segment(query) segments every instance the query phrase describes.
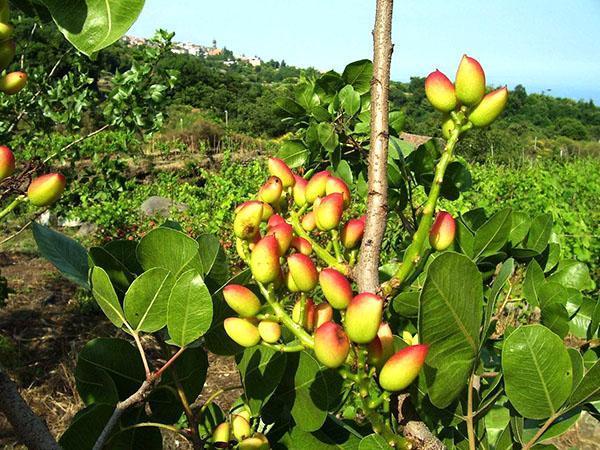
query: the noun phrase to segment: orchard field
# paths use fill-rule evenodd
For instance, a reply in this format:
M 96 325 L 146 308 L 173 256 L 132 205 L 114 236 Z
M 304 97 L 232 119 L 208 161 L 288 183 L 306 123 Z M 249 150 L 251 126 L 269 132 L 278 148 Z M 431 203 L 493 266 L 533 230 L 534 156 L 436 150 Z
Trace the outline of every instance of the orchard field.
M 13 150 L 20 173 L 4 182 L 0 166 L 0 374 L 14 380 L 24 400 L 66 450 L 92 448 L 97 437 L 108 449 L 201 448 L 333 448 L 351 449 L 408 448 L 417 441 L 401 419 L 404 400 L 412 397 L 411 411 L 442 446 L 412 448 L 503 449 L 600 449 L 598 348 L 600 257 L 600 108 L 591 101 L 576 101 L 512 88 L 498 112 L 480 119 L 476 110 L 489 96 L 506 94 L 482 83 L 480 97 L 467 109 L 469 91 L 451 83 L 452 105 L 447 108 L 431 77 L 390 83 L 385 109 L 386 225 L 374 270 L 386 310 L 375 320 L 393 329 L 391 352 L 409 359 L 401 388 L 385 379 L 386 359 L 379 364 L 372 346 L 380 334 L 365 340 L 350 327 L 351 306 L 336 307 L 326 324 L 343 323 L 352 343 L 342 356 L 322 351 L 307 311 L 332 302 L 321 279 L 315 303 L 304 294 L 315 289 L 317 269 L 306 255 L 314 253 L 326 263 L 318 272 L 335 269 L 359 286 L 365 286 L 358 246 L 373 207 L 370 154 L 382 151 L 371 130 L 377 97 L 370 76 L 377 76 L 377 61 L 351 61 L 341 74 L 291 66 L 282 61 L 263 61 L 258 67 L 236 58 L 230 50 L 202 56 L 177 53 L 174 34 L 160 29 L 153 39 L 137 44 L 121 38 L 89 59 L 81 43 L 23 8 L 10 12 L 21 68 L 28 68 L 27 85 L 14 95 L 0 95 L 0 143 Z M 139 284 L 164 270 L 163 283 L 173 283 L 169 303 L 180 281 L 196 269 L 203 288 L 188 296 L 177 315 L 198 321 L 189 328 L 169 316 L 159 326 L 146 324 L 128 309 L 128 295 L 138 282 L 139 298 L 152 289 Z M 325 172 L 339 184 L 315 197 L 313 212 L 336 193 L 342 205 L 336 223 L 328 228 L 331 211 L 323 212 L 312 240 L 299 218 L 313 201 L 297 201 L 295 188 Z M 262 239 L 235 224 L 257 197 L 293 225 L 296 242 L 281 252 L 281 241 L 271 221 Z M 532 379 L 544 386 L 545 396 L 527 398 L 528 384 L 504 355 L 509 347 L 518 354 L 518 334 L 532 333 L 520 342 L 541 342 L 540 354 L 554 346 L 556 366 L 541 368 L 521 354 L 520 367 L 537 366 Z M 65 175 L 66 188 L 54 203 L 24 200 L 39 174 L 51 171 Z M 454 362 L 432 343 L 450 316 L 460 325 L 441 339 L 465 347 L 456 360 L 467 359 L 463 372 L 451 372 Z M 269 236 L 275 244 L 277 276 L 261 274 L 251 256 Z M 261 334 L 254 343 L 226 327 L 231 318 L 241 327 L 274 322 L 279 333 L 272 341 Z M 226 297 L 227 285 L 267 300 L 265 305 L 250 314 Z M 12 421 L 0 413 L 0 447 L 8 449 L 26 448 Z M 110 428 L 109 414 L 137 390 L 137 383 L 153 387 Z M 452 237 L 445 247 L 425 238 L 444 225 L 433 210 L 452 215 Z M 199 249 L 200 270 L 189 261 L 178 269 L 176 283 L 168 272 L 191 242 Z M 112 358 L 121 351 L 137 367 L 139 356 L 130 341 L 141 351 L 139 379 Z M 293 409 L 282 419 L 277 398 L 291 382 Z M 429 349 L 428 362 L 453 382 L 418 373 Z M 355 242 L 341 229 L 341 216 L 363 229 Z M 444 301 L 443 312 L 427 323 L 425 302 Z M 411 378 L 411 357 L 426 352 Z M 235 421 L 244 419 L 249 431 L 238 436 Z M 302 259 L 301 278 L 293 277 L 295 258 Z M 179 381 L 167 367 L 190 373 Z M 479 322 L 468 329 L 470 316 L 479 315 Z M 275 292 L 290 290 L 280 304 Z M 478 62 L 465 56 L 459 65 L 474 64 Z M 281 182 L 275 201 L 266 200 Z M 445 285 L 455 273 L 465 278 Z M 325 407 L 315 399 L 325 391 Z M 286 184 L 290 166 L 296 178 Z M 265 367 L 279 378 L 269 381 Z M 192 279 L 184 289 L 199 289 Z M 209 299 L 195 306 L 192 297 Z M 471 87 L 479 72 L 469 73 Z M 299 240 L 311 247 L 306 254 Z M 296 304 L 288 303 L 301 290 Z

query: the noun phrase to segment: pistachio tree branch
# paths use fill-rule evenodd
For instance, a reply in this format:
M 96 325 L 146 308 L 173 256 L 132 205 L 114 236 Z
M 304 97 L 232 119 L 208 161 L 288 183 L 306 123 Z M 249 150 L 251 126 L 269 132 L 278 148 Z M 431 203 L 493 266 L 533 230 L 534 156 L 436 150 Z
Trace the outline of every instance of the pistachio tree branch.
M 371 83 L 371 123 L 370 146 L 368 170 L 368 192 L 365 230 L 362 241 L 359 261 L 353 273 L 360 292 L 377 292 L 379 288 L 379 263 L 381 247 L 386 225 L 387 209 L 387 167 L 389 135 L 389 110 L 388 101 L 390 74 L 390 69 L 393 47 L 391 35 L 392 25 L 393 0 L 377 0 L 375 23 L 373 31 L 374 56 L 373 61 L 373 77 Z
M 427 200 L 424 206 L 418 228 L 413 237 L 413 241 L 406 250 L 401 264 L 396 272 L 391 279 L 382 285 L 381 290 L 385 296 L 389 296 L 402 286 L 402 285 L 420 262 L 426 249 L 425 246 L 433 220 L 433 216 L 447 167 L 452 160 L 454 149 L 462 132 L 469 128 L 468 126 L 461 127 L 457 124 L 446 144 L 442 155 L 436 166 L 434 177 Z
M 11 425 L 19 441 L 24 444 L 31 450 L 61 450 L 56 441 L 41 418 L 35 414 L 21 396 L 16 385 L 0 367 L 0 412 L 4 414 L 8 421 Z

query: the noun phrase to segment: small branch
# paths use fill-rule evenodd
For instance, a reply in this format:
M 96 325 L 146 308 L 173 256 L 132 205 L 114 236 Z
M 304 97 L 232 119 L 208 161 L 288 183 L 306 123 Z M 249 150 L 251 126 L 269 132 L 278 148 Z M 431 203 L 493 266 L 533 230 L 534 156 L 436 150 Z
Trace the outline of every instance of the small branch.
M 400 288 L 414 269 L 421 261 L 425 249 L 425 245 L 433 220 L 433 216 L 440 192 L 446 169 L 453 157 L 453 151 L 457 143 L 461 133 L 466 130 L 466 127 L 457 126 L 452 133 L 446 144 L 444 151 L 436 167 L 434 177 L 427 200 L 423 209 L 418 228 L 413 237 L 413 241 L 407 249 L 406 249 L 402 263 L 392 278 L 387 282 L 382 285 L 382 291 L 385 296 L 389 296 L 395 291 Z
M 11 212 L 20 204 L 27 200 L 27 197 L 23 195 L 19 195 L 6 207 L 1 211 L 0 212 L 0 219 L 4 218 L 7 215 Z
M 476 439 L 474 430 L 473 415 L 473 381 L 474 377 L 471 373 L 469 380 L 467 395 L 467 416 L 465 417 L 467 428 L 468 437 L 470 450 L 476 450 Z
M 535 445 L 538 440 L 560 415 L 557 411 L 554 415 L 550 416 L 546 422 L 542 426 L 532 438 L 532 439 L 523 446 L 522 450 L 528 450 L 534 445 Z
M 139 336 L 139 334 L 131 329 L 130 330 L 136 344 L 137 348 L 139 352 L 144 366 L 146 377 L 147 380 L 150 377 L 151 373 L 145 352 L 141 343 Z
M 273 297 L 272 292 L 267 289 L 262 283 L 258 283 L 260 289 L 263 295 L 273 310 L 275 314 L 281 322 L 284 325 L 298 338 L 304 347 L 309 348 L 314 348 L 314 342 L 313 337 L 306 332 L 300 325 L 293 321 L 280 304 Z
M 291 353 L 299 352 L 305 350 L 304 345 L 300 344 L 294 344 L 296 345 L 288 344 L 274 344 L 268 343 L 264 341 L 260 344 L 264 346 L 280 352 Z
M 193 410 L 200 408 L 197 415 L 198 421 L 200 421 L 203 414 L 212 402 L 221 395 L 227 392 L 234 390 L 243 389 L 243 386 L 232 386 L 225 388 L 220 389 L 216 391 L 200 406 L 200 402 L 198 400 L 189 407 Z
M 0 366 L 0 411 L 4 414 L 11 425 L 19 441 L 32 450 L 60 450 L 60 448 L 46 426 L 42 419 L 35 414 L 21 396 L 15 383 L 6 375 Z
M 365 229 L 362 241 L 359 260 L 354 272 L 359 292 L 377 292 L 379 288 L 379 267 L 381 247 L 386 226 L 388 185 L 387 178 L 387 169 L 389 134 L 389 108 L 388 103 L 391 59 L 393 49 L 391 33 L 392 27 L 393 0 L 377 0 L 375 23 L 373 33 L 373 78 L 371 82 L 371 127 L 369 161 L 368 168 L 368 190 L 367 209 Z

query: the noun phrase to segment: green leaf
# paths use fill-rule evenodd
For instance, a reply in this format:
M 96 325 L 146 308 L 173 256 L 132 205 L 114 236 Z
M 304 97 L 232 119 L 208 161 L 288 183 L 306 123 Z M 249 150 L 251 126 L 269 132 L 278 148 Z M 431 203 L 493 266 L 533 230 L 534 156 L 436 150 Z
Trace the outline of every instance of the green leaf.
M 541 313 L 541 320 L 543 324 L 559 336 L 563 338 L 569 333 L 569 316 L 565 307 L 565 306 L 559 303 L 552 303 L 543 307 Z M 543 287 L 551 286 L 554 283 L 549 283 Z
M 200 337 L 209 329 L 212 319 L 212 301 L 211 296 L 201 276 L 194 270 L 189 270 L 181 275 L 177 280 L 171 291 L 168 305 L 167 322 L 167 326 L 169 334 L 173 343 L 181 347 L 186 346 Z
M 113 286 L 107 273 L 100 266 L 95 266 L 92 271 L 92 275 L 91 279 L 92 283 L 92 293 L 98 304 L 107 317 L 117 328 L 121 328 L 126 321 L 123 310 Z
M 94 265 L 103 268 L 107 273 L 120 298 L 122 298 L 135 277 L 122 262 L 117 259 L 103 247 L 92 247 L 89 251 L 89 256 Z
M 296 89 L 296 102 L 303 107 L 306 111 L 310 111 L 319 104 L 319 98 L 314 92 L 314 86 L 310 83 L 306 82 L 299 85 Z
M 531 223 L 530 223 L 528 215 L 522 212 L 518 211 L 513 211 L 512 218 L 511 230 L 509 236 L 509 240 L 512 246 L 516 246 L 524 240 L 528 234 Z
M 518 328 L 504 342 L 502 353 L 502 367 L 504 372 L 506 393 L 515 409 L 526 418 L 543 419 L 555 414 L 569 396 L 572 384 L 572 372 L 571 361 L 567 350 L 561 338 L 542 325 L 529 325 Z
M 586 264 L 573 260 L 561 260 L 556 271 L 556 272 L 549 277 L 547 281 L 555 281 L 567 287 L 571 287 L 580 291 L 585 291 L 594 289 L 595 285 L 594 281 L 590 278 L 589 270 Z
M 481 276 L 475 264 L 466 256 L 452 252 L 446 252 L 435 259 L 430 265 L 420 298 L 419 315 L 419 338 L 430 345 L 429 352 L 426 362 L 425 373 L 431 403 L 440 408 L 446 408 L 463 390 L 477 358 L 479 346 L 479 330 L 481 325 L 483 293 Z
M 217 285 L 216 288 L 220 288 L 227 282 L 230 277 L 229 268 L 229 263 L 225 252 L 218 238 L 211 234 L 206 233 L 199 236 L 197 240 L 199 247 L 199 254 L 207 284 L 209 281 Z
M 198 256 L 198 243 L 193 239 L 181 232 L 168 228 L 160 227 L 151 231 L 143 237 L 138 246 L 136 251 L 138 259 L 145 271 L 155 267 L 159 267 L 168 270 L 176 277 Z
M 571 360 L 571 364 L 573 372 L 572 383 L 572 391 L 573 393 L 581 381 L 584 375 L 585 370 L 584 367 L 583 358 L 581 354 L 577 349 L 573 348 L 568 348 L 569 356 Z
M 414 318 L 418 317 L 419 305 L 419 297 L 420 293 L 417 291 L 405 291 L 407 292 L 402 292 L 395 297 L 392 304 L 394 311 L 401 316 L 409 318 Z
M 309 155 L 309 151 L 301 140 L 286 140 L 281 146 L 276 156 L 281 159 L 291 168 L 296 168 L 304 165 L 308 159 Z
M 349 164 L 346 160 L 341 160 L 337 167 L 335 171 L 336 175 L 342 179 L 347 185 L 351 186 L 354 180 L 352 171 Z
M 329 152 L 331 152 L 336 149 L 339 143 L 338 136 L 334 128 L 330 123 L 323 122 L 318 124 L 317 130 L 319 141 L 324 148 Z
M 347 85 L 339 91 L 338 95 L 340 103 L 346 114 L 350 116 L 354 116 L 360 109 L 360 97 L 359 93 L 355 91 L 351 85 Z
M 290 432 L 283 436 L 279 443 L 283 445 L 283 448 L 291 450 L 358 450 L 361 439 L 360 434 L 349 427 L 343 427 L 336 423 L 329 417 L 323 427 L 315 432 L 308 432 L 303 430 L 297 426 L 292 428 Z
M 314 357 L 305 351 L 294 354 L 289 354 L 286 374 L 282 377 L 282 381 L 285 385 L 279 394 L 277 400 L 283 401 L 286 406 L 291 407 L 291 414 L 298 427 L 305 431 L 315 431 L 321 428 L 327 417 L 328 406 L 332 400 L 325 374 Z
M 135 347 L 125 340 L 113 338 L 98 338 L 88 342 L 79 354 L 75 371 L 75 378 L 78 392 L 86 404 L 99 403 L 115 404 L 119 400 L 124 400 L 136 391 L 145 379 L 145 371 L 138 351 Z
M 139 15 L 144 5 L 144 0 L 130 0 L 126 1 L 116 0 L 42 0 L 43 4 L 47 7 L 58 28 L 69 41 L 80 51 L 89 56 L 110 45 L 123 36 L 133 24 Z
M 246 399 L 246 403 L 254 415 L 259 415 L 262 405 L 266 403 L 277 387 L 285 370 L 286 364 L 286 357 L 285 353 L 277 352 L 269 348 L 261 346 L 256 346 L 247 349 L 236 357 L 238 368 L 244 388 L 244 395 Z
M 582 339 L 586 339 L 590 328 L 591 328 L 594 311 L 598 304 L 589 298 L 585 298 L 582 302 L 581 306 L 575 315 L 571 319 L 569 323 L 570 332 L 575 336 Z
M 525 244 L 525 248 L 533 250 L 540 253 L 546 248 L 552 231 L 552 227 L 553 223 L 551 215 L 547 214 L 541 214 L 534 218 L 534 219 L 531 223 L 530 229 Z
M 542 309 L 546 308 L 552 304 L 558 303 L 565 306 L 568 297 L 569 297 L 567 289 L 565 287 L 558 283 L 550 281 L 546 281 L 546 282 L 542 284 L 537 292 L 539 304 Z
M 398 136 L 403 130 L 405 122 L 405 116 L 404 112 L 400 111 L 391 111 L 389 114 L 389 128 Z M 405 141 L 400 141 L 403 142 Z M 404 154 L 404 149 L 403 152 Z M 413 150 L 408 150 L 411 151 Z
M 582 404 L 600 400 L 600 360 L 597 360 L 593 366 L 586 372 L 582 380 L 580 381 L 570 397 L 568 403 L 569 407 L 573 407 Z
M 87 251 L 76 241 L 43 225 L 33 222 L 32 227 L 33 235 L 39 250 L 43 257 L 49 260 L 65 277 L 84 288 L 89 289 L 88 277 L 89 269 Z
M 470 189 L 472 185 L 472 179 L 470 171 L 461 163 L 456 160 L 448 165 L 440 191 L 441 195 L 450 200 L 455 200 L 459 198 L 461 192 L 464 192 Z
M 569 430 L 579 419 L 582 411 L 574 410 L 557 418 L 549 428 L 541 435 L 537 442 L 540 443 L 532 448 L 536 449 L 540 449 L 539 444 L 547 443 L 551 439 L 557 438 Z M 545 421 L 542 421 L 526 419 L 524 422 L 524 427 L 522 436 L 523 441 L 527 442 L 533 438 L 534 436 L 543 425 Z
M 539 298 L 539 292 L 540 290 L 546 282 L 543 272 L 539 264 L 536 260 L 532 260 L 528 265 L 523 284 L 523 292 L 526 300 L 533 306 L 539 306 L 540 303 Z
M 467 226 L 461 219 L 456 222 L 456 233 L 454 245 L 454 249 L 458 252 L 462 253 L 471 258 L 473 254 L 474 235 Z
M 60 447 L 64 450 L 73 450 L 92 449 L 97 440 L 111 416 L 114 410 L 113 406 L 105 404 L 93 404 L 81 410 L 75 415 L 68 428 L 62 435 L 59 440 Z
M 370 60 L 362 60 L 356 61 L 347 65 L 342 74 L 342 79 L 345 84 L 351 84 L 357 93 L 361 95 L 371 90 L 370 89 L 371 81 L 373 73 L 373 66 Z
M 173 275 L 165 269 L 159 268 L 153 268 L 139 276 L 130 286 L 125 296 L 124 303 L 124 308 L 125 316 L 132 328 L 136 331 L 142 331 L 150 333 L 160 330 L 167 324 L 167 310 L 170 293 L 175 281 Z
M 515 268 L 514 260 L 511 258 L 504 262 L 500 268 L 491 288 L 485 308 L 484 315 L 484 325 L 481 336 L 483 342 L 485 341 L 489 331 L 491 320 L 496 310 L 496 304 L 499 296 L 502 290 L 514 272 Z
M 381 435 L 377 434 L 372 434 L 363 438 L 360 442 L 359 446 L 359 450 L 388 450 L 392 448 Z
M 507 241 L 511 230 L 511 209 L 507 208 L 496 213 L 484 224 L 477 230 L 475 234 L 473 251 L 474 255 L 473 259 L 475 260 L 495 253 L 503 248 Z
M 275 99 L 275 105 L 283 112 L 289 116 L 294 117 L 301 116 L 305 114 L 305 109 L 299 104 L 293 100 L 288 98 L 281 97 Z

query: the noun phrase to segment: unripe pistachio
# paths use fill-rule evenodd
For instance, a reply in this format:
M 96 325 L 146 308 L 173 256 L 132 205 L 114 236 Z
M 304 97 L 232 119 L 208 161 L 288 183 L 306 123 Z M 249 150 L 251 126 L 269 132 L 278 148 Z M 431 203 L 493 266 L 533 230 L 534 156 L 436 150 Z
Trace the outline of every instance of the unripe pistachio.
M 287 224 L 287 223 L 283 217 L 277 214 L 273 214 L 268 220 L 267 224 L 267 228 L 270 229 L 278 225 L 283 224 Z
M 243 286 L 235 284 L 230 284 L 223 289 L 223 296 L 228 305 L 237 313 L 242 317 L 253 317 L 260 311 L 261 303 L 258 297 L 249 289 Z
M 337 270 L 333 268 L 326 268 L 321 271 L 319 275 L 319 281 L 323 294 L 331 306 L 336 309 L 346 309 L 353 297 L 352 287 L 349 280 Z
M 281 328 L 278 322 L 267 320 L 262 320 L 258 325 L 259 334 L 264 342 L 271 343 L 275 343 L 280 339 L 281 335 Z
M 260 335 L 254 319 L 248 318 L 229 317 L 224 320 L 224 328 L 229 337 L 238 344 L 244 347 L 251 347 L 257 345 L 260 341 Z
M 463 104 L 469 106 L 477 105 L 481 100 L 485 93 L 485 74 L 481 66 L 477 60 L 466 55 L 463 55 L 456 74 L 455 85 L 456 95 L 459 101 Z
M 20 71 L 11 72 L 0 78 L 0 91 L 7 95 L 13 95 L 17 93 L 26 86 L 27 78 L 27 74 Z
M 14 40 L 8 40 L 0 43 L 0 71 L 5 69 L 9 66 L 13 59 L 15 55 L 16 48 Z
M 450 139 L 452 133 L 456 127 L 456 125 L 454 121 L 451 117 L 448 117 L 442 124 L 441 128 L 443 137 L 447 140 Z
M 361 240 L 363 236 L 365 227 L 365 221 L 361 219 L 350 219 L 344 226 L 340 235 L 341 241 L 344 246 L 348 249 L 353 249 L 359 246 Z
M 378 296 L 374 294 L 365 292 L 354 297 L 350 302 L 346 311 L 345 322 L 345 328 L 349 338 L 353 342 L 361 344 L 366 344 L 372 341 L 376 336 L 381 323 L 383 308 L 383 300 Z
M 327 171 L 321 171 L 312 176 L 310 180 L 308 181 L 305 192 L 305 197 L 307 202 L 312 204 L 318 197 L 323 197 L 326 192 L 326 185 L 331 173 Z
M 66 184 L 66 179 L 62 174 L 54 173 L 50 173 L 39 177 L 33 180 L 28 187 L 27 196 L 29 200 L 34 206 L 43 207 L 51 205 L 58 200 L 64 191 Z
M 212 437 L 213 443 L 217 444 L 218 443 L 226 444 L 230 441 L 231 433 L 231 428 L 229 422 L 223 422 L 216 427 L 213 431 Z
M 429 240 L 431 245 L 435 250 L 440 251 L 446 250 L 454 241 L 455 231 L 455 222 L 452 216 L 448 213 L 444 211 L 439 211 L 430 231 Z
M 308 232 L 309 232 L 313 231 L 316 227 L 316 221 L 315 212 L 311 211 L 302 217 L 301 224 L 302 228 Z
M 274 209 L 273 208 L 270 204 L 266 203 L 262 202 L 263 207 L 262 217 L 261 218 L 263 222 L 267 221 L 271 218 L 274 213 Z
M 286 253 L 290 246 L 293 238 L 293 230 L 292 226 L 286 223 L 281 223 L 277 225 L 270 228 L 267 234 L 269 236 L 271 235 L 275 237 L 277 241 L 279 250 L 279 255 L 282 256 Z
M 268 163 L 268 168 L 270 175 L 278 177 L 281 180 L 283 188 L 293 187 L 295 182 L 294 174 L 286 163 L 282 160 L 278 158 L 269 158 Z
M 252 431 L 250 424 L 248 419 L 240 414 L 232 414 L 231 425 L 232 433 L 236 440 L 240 441 L 250 436 Z
M 238 450 L 270 450 L 270 445 L 267 438 L 263 434 L 259 433 L 255 433 L 252 437 L 242 440 L 238 445 Z
M 318 273 L 314 264 L 311 258 L 300 253 L 295 253 L 287 257 L 288 269 L 290 274 L 299 290 L 303 292 L 308 292 L 312 290 L 316 287 L 318 280 Z
M 457 101 L 454 85 L 447 76 L 440 71 L 436 70 L 428 75 L 425 81 L 425 92 L 429 101 L 435 109 L 444 112 L 449 112 L 455 109 Z
M 6 23 L 0 22 L 0 41 L 4 41 L 12 37 L 14 32 L 14 27 L 11 25 Z
M 311 254 L 312 252 L 312 244 L 307 240 L 301 237 L 296 236 L 292 238 L 291 247 L 293 248 L 300 253 L 307 256 Z
M 269 283 L 274 281 L 280 276 L 280 263 L 279 261 L 280 251 L 277 239 L 271 235 L 263 238 L 256 243 L 251 253 L 249 266 L 255 279 L 261 283 Z
M 260 229 L 260 224 L 262 220 L 263 212 L 263 202 L 251 201 L 250 202 L 246 202 L 236 209 L 236 213 L 233 224 L 233 230 L 236 237 L 246 240 L 252 240 L 259 235 Z
M 0 146 L 0 181 L 8 177 L 14 173 L 15 167 L 15 160 L 13 152 L 6 146 Z
M 293 293 L 298 292 L 300 292 L 300 290 L 294 281 L 292 276 L 289 272 L 289 271 L 284 274 L 284 278 L 285 284 L 288 290 Z
M 490 124 L 501 114 L 505 107 L 508 99 L 508 91 L 506 85 L 505 87 L 495 90 L 487 94 L 468 117 L 469 121 L 476 127 L 484 127 Z
M 380 369 L 394 352 L 393 335 L 390 326 L 386 322 L 382 322 L 378 330 L 377 335 L 368 345 L 368 363 Z
M 350 342 L 348 337 L 341 326 L 329 320 L 317 328 L 314 337 L 314 351 L 317 358 L 322 364 L 329 368 L 336 368 L 342 365 L 345 361 L 348 355 L 350 348 Z
M 343 196 L 339 193 L 332 193 L 321 199 L 321 200 L 314 208 L 317 227 L 321 230 L 326 231 L 332 230 L 338 227 L 343 213 Z
M 326 302 L 316 305 L 315 310 L 315 328 L 319 328 L 323 324 L 333 320 L 333 309 L 329 303 Z
M 350 203 L 351 196 L 350 191 L 346 183 L 340 178 L 332 176 L 328 178 L 326 185 L 326 196 L 334 193 L 338 193 L 342 194 L 344 207 L 347 207 Z
M 302 319 L 300 315 L 301 306 L 301 302 L 299 299 L 295 304 L 292 311 L 292 319 L 297 323 L 298 323 L 306 329 L 310 331 L 314 328 L 315 311 L 315 307 L 314 303 L 312 299 L 306 299 L 305 304 L 304 312 L 304 316 Z
M 379 377 L 379 383 L 383 389 L 393 392 L 402 390 L 409 386 L 417 377 L 425 361 L 428 351 L 429 345 L 421 344 L 403 348 L 390 357 L 381 370 Z
M 283 190 L 283 186 L 281 180 L 275 176 L 270 176 L 260 189 L 258 195 L 259 199 L 264 202 L 271 204 L 276 204 L 280 200 Z
M 298 175 L 294 175 L 295 181 L 292 194 L 293 194 L 293 198 L 295 203 L 298 207 L 303 207 L 306 203 L 306 198 L 305 194 L 308 181 Z

